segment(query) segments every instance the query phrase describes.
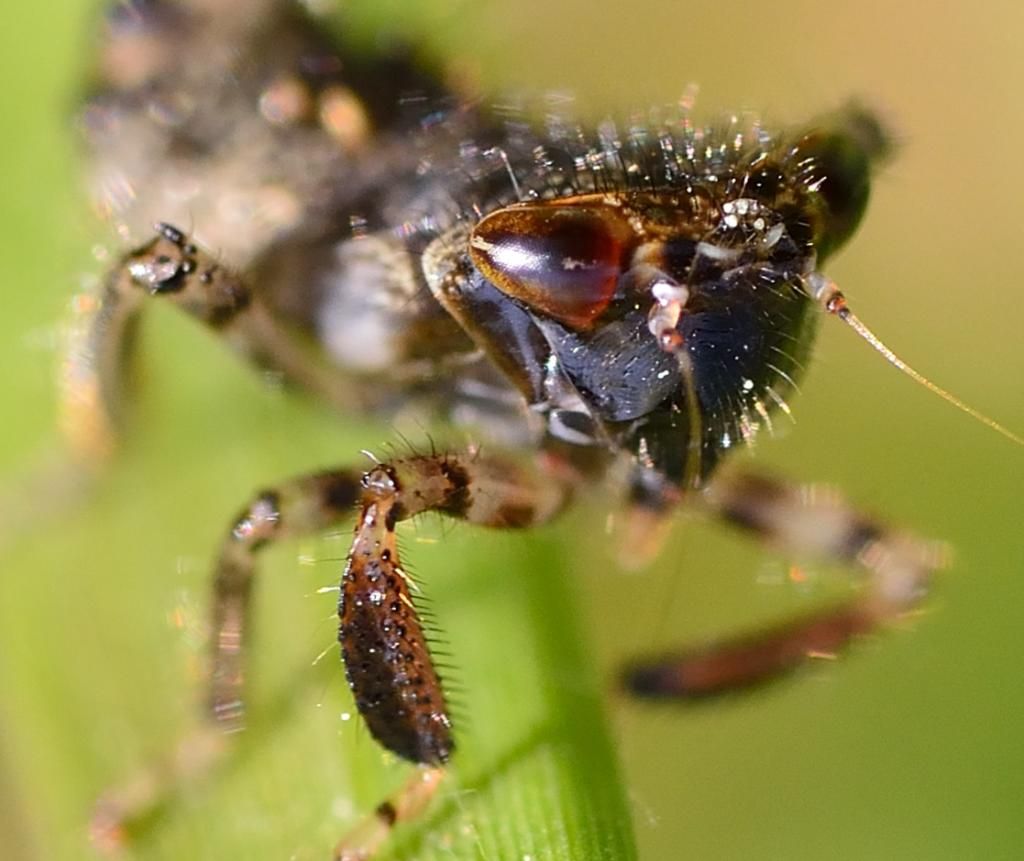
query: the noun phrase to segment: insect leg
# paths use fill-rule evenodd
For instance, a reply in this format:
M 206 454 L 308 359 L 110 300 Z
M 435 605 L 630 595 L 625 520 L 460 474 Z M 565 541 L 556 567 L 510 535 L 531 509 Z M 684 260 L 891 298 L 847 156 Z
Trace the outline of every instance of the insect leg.
M 105 849 L 117 848 L 154 820 L 185 784 L 205 776 L 222 761 L 229 748 L 229 734 L 243 728 L 243 690 L 245 649 L 248 630 L 250 601 L 256 573 L 256 554 L 271 542 L 317 533 L 350 518 L 360 493 L 362 472 L 353 469 L 321 472 L 299 477 L 258 494 L 234 521 L 223 542 L 214 577 L 206 720 L 184 736 L 168 756 L 144 769 L 100 798 L 90 829 L 94 844 Z
M 107 456 L 114 450 L 130 409 L 132 356 L 140 311 L 147 295 L 166 299 L 220 335 L 256 365 L 281 374 L 285 380 L 342 409 L 359 406 L 349 384 L 294 332 L 277 318 L 248 283 L 191 242 L 180 230 L 166 224 L 157 226 L 157 234 L 150 242 L 127 254 L 109 274 L 99 304 L 88 327 L 70 350 L 63 381 L 63 425 L 73 448 L 82 461 L 90 461 Z
M 338 843 L 333 852 L 333 861 L 368 861 L 373 858 L 397 823 L 414 820 L 421 815 L 435 795 L 446 772 L 442 767 L 424 767 L 416 771 L 395 795 L 378 805 L 373 814 L 365 818 Z
M 626 671 L 625 686 L 639 697 L 693 700 L 770 681 L 803 666 L 810 657 L 833 654 L 847 646 L 854 637 L 876 631 L 918 607 L 927 593 L 932 574 L 944 564 L 944 547 L 884 526 L 851 507 L 831 491 L 820 488 L 791 486 L 761 477 L 744 475 L 719 478 L 702 493 L 703 502 L 712 513 L 788 552 L 856 566 L 867 578 L 862 591 L 852 600 L 770 628 L 639 663 Z
M 396 537 L 396 523 L 430 511 L 493 528 L 522 528 L 542 523 L 560 512 L 568 498 L 569 486 L 536 468 L 496 457 L 465 455 L 414 456 L 376 467 L 363 478 L 360 514 L 342 582 L 339 610 L 339 632 L 348 680 L 357 704 L 373 736 L 383 745 L 403 758 L 426 767 L 397 794 L 345 837 L 334 850 L 336 859 L 369 859 L 387 837 L 396 822 L 416 816 L 432 796 L 454 746 L 444 693 L 413 605 L 417 587 L 401 564 Z
M 637 470 L 630 484 L 628 501 L 618 527 L 618 564 L 626 570 L 638 570 L 650 564 L 659 554 L 684 496 L 678 488 L 653 470 Z
M 314 533 L 339 523 L 360 506 L 354 540 L 342 583 L 340 639 L 350 686 L 373 735 L 396 754 L 426 766 L 393 798 L 380 805 L 336 850 L 338 858 L 369 858 L 396 822 L 415 817 L 432 796 L 453 745 L 444 697 L 411 599 L 415 589 L 399 558 L 395 532 L 396 523 L 429 510 L 495 528 L 519 528 L 541 523 L 560 511 L 569 495 L 566 482 L 552 481 L 538 469 L 498 458 L 469 455 L 433 455 L 401 459 L 363 474 L 354 470 L 327 471 L 298 478 L 258 494 L 235 520 L 223 544 L 215 572 L 207 721 L 180 741 L 168 757 L 111 791 L 100 802 L 92 824 L 93 841 L 101 847 L 116 848 L 152 820 L 184 785 L 210 772 L 228 753 L 230 733 L 243 727 L 244 660 L 250 600 L 256 572 L 256 554 L 271 542 Z

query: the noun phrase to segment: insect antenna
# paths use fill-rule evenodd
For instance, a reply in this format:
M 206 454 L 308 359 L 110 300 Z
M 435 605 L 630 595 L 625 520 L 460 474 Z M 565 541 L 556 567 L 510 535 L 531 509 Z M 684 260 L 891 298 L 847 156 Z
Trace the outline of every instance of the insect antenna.
M 1024 439 L 946 390 L 931 381 L 899 357 L 851 311 L 843 294 L 833 282 L 814 272 L 807 280 L 812 297 L 820 303 L 828 313 L 832 314 L 848 325 L 892 365 L 918 383 L 955 407 L 1016 444 L 1024 446 Z

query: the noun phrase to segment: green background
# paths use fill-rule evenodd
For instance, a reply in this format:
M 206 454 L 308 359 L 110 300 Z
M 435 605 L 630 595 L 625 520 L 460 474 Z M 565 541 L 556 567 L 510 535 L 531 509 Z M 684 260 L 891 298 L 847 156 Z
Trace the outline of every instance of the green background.
M 615 667 L 628 656 L 774 618 L 842 591 L 836 572 L 816 571 L 802 588 L 780 577 L 787 565 L 714 525 L 681 518 L 659 562 L 641 575 L 618 571 L 599 498 L 537 537 L 495 535 L 428 522 L 405 540 L 417 572 L 428 585 L 463 687 L 458 785 L 432 820 L 398 845 L 418 857 L 510 859 L 630 858 L 631 818 L 641 859 L 1015 858 L 1024 853 L 1024 695 L 1021 684 L 1024 547 L 1020 500 L 1024 453 L 899 376 L 849 332 L 825 324 L 792 429 L 743 458 L 797 479 L 828 482 L 893 521 L 949 541 L 957 553 L 925 615 L 905 630 L 863 645 L 841 666 L 828 665 L 771 691 L 696 710 L 637 707 L 612 692 Z M 0 545 L 0 826 L 7 858 L 81 858 L 87 808 L 99 790 L 169 744 L 192 710 L 208 561 L 231 512 L 260 484 L 312 466 L 352 460 L 389 440 L 387 427 L 337 420 L 315 406 L 268 390 L 189 322 L 155 308 L 145 332 L 146 393 L 136 440 L 84 506 L 67 508 L 23 482 L 56 450 L 53 384 L 60 331 L 73 294 L 99 269 L 89 250 L 100 236 L 80 199 L 69 115 L 89 46 L 89 1 L 11 5 L 0 33 L 0 308 L 0 474 L 5 475 Z M 755 108 L 771 119 L 800 121 L 856 94 L 888 116 L 903 142 L 898 157 L 879 179 L 865 225 L 829 269 L 861 317 L 926 374 L 1016 430 L 1024 429 L 1024 341 L 1021 330 L 1024 161 L 1021 157 L 1024 13 L 1017 4 L 929 4 L 926 12 L 877 2 L 740 4 L 651 2 L 373 3 L 349 3 L 363 30 L 397 21 L 436 57 L 456 57 L 495 88 L 572 89 L 596 111 L 674 101 L 688 81 L 700 83 L 702 111 Z M 351 708 L 334 654 L 304 671 L 333 638 L 333 594 L 316 590 L 337 580 L 345 547 L 343 535 L 271 551 L 261 595 L 253 676 L 255 732 L 239 762 L 222 778 L 185 794 L 178 809 L 138 850 L 142 858 L 324 858 L 334 838 L 404 775 L 342 711 Z

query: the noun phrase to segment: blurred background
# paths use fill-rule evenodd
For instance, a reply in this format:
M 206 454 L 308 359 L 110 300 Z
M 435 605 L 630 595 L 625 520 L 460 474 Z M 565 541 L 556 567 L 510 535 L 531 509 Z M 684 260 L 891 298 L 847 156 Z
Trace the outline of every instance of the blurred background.
M 592 540 L 608 513 L 590 504 L 538 536 L 496 536 L 428 524 L 407 543 L 430 590 L 464 687 L 466 791 L 440 829 L 406 842 L 405 857 L 630 858 L 630 819 L 641 859 L 1018 858 L 1024 850 L 1024 686 L 1024 539 L 1020 499 L 1024 452 L 901 377 L 847 329 L 826 320 L 791 428 L 740 457 L 796 480 L 826 482 L 891 521 L 951 542 L 956 558 L 921 619 L 777 688 L 696 710 L 641 707 L 612 692 L 616 669 L 626 657 L 775 619 L 843 592 L 838 573 L 812 569 L 794 583 L 787 564 L 714 524 L 680 519 L 658 564 L 639 575 L 617 570 L 611 543 Z M 347 7 L 364 34 L 386 23 L 421 41 L 428 56 L 455 58 L 495 90 L 571 89 L 594 113 L 672 101 L 695 82 L 703 115 L 752 108 L 774 122 L 800 122 L 856 95 L 888 117 L 902 144 L 879 178 L 864 226 L 829 269 L 861 318 L 922 372 L 1018 432 L 1024 430 L 1024 344 L 1019 317 L 1024 213 L 1023 9 L 1018 3 L 934 4 L 925 11 L 867 0 L 858 4 L 658 2 L 352 2 Z M 88 807 L 99 790 L 167 745 L 193 709 L 208 561 L 228 518 L 257 486 L 306 468 L 352 460 L 390 437 L 385 426 L 336 420 L 315 405 L 268 390 L 189 322 L 155 308 L 146 324 L 143 411 L 135 441 L 83 506 L 62 511 L 59 500 L 17 497 L 0 532 L 0 823 L 8 858 L 81 858 Z M 260 603 L 254 699 L 268 726 L 221 782 L 192 796 L 138 857 L 322 858 L 334 838 L 403 774 L 351 721 L 336 655 L 300 674 L 333 639 L 333 594 L 317 594 L 339 576 L 344 536 L 271 551 Z M 57 451 L 54 382 L 60 332 L 75 293 L 100 270 L 90 249 L 108 236 L 92 222 L 80 194 L 71 121 L 97 4 L 88 0 L 49 1 L 10 8 L 0 35 L 0 168 L 0 363 L 0 469 L 10 496 Z M 530 732 L 551 740 L 552 762 L 529 752 L 524 765 L 525 796 L 514 794 L 516 744 L 529 751 Z M 18 511 L 54 510 L 24 527 Z M 487 783 L 502 756 L 501 779 Z

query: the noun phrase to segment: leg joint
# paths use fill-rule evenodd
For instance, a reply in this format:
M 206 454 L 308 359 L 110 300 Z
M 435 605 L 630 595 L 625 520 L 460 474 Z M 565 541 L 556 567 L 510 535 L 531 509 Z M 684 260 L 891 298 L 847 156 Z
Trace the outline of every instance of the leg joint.
M 283 526 L 280 505 L 280 495 L 274 491 L 266 491 L 259 494 L 250 505 L 237 519 L 231 531 L 233 541 L 245 546 L 252 551 L 257 551 L 276 536 Z

